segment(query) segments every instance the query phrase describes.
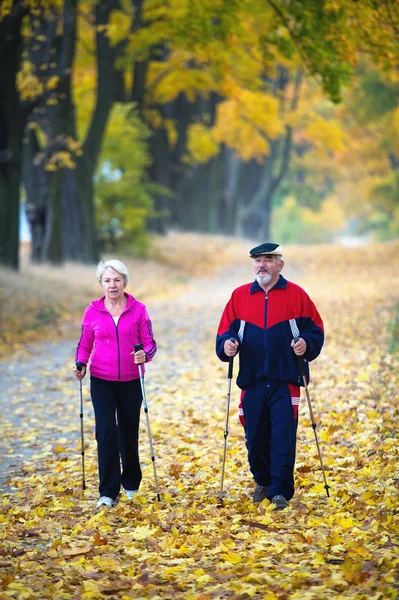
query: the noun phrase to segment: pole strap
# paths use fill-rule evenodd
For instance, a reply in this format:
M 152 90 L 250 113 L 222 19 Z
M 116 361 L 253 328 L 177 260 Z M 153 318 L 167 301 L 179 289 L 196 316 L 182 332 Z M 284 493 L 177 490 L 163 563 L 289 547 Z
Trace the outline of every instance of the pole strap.
M 300 337 L 300 333 L 295 319 L 290 319 L 289 321 L 292 334 L 294 339 Z

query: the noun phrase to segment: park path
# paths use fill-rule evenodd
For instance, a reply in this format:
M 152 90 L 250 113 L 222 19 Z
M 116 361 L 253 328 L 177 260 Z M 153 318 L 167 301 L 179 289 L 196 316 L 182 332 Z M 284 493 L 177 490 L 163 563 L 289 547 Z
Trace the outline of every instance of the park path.
M 209 265 L 196 264 L 189 282 L 170 268 L 161 280 L 159 263 L 145 265 L 145 274 L 132 289 L 147 304 L 160 351 L 147 369 L 146 386 L 161 500 L 157 503 L 145 419 L 141 418 L 140 457 L 144 475 L 136 502 L 127 502 L 122 494 L 114 510 L 93 512 L 99 494 L 94 425 L 87 384 L 84 380 L 85 412 L 86 490 L 82 490 L 78 385 L 71 373 L 75 345 L 81 327 L 77 321 L 59 343 L 33 345 L 0 364 L 3 461 L 0 465 L 3 484 L 2 510 L 3 544 L 0 565 L 6 569 L 2 582 L 8 596 L 29 598 L 134 597 L 278 597 L 282 594 L 315 598 L 335 596 L 343 591 L 344 597 L 395 597 L 398 561 L 395 531 L 398 502 L 397 356 L 386 352 L 391 311 L 395 301 L 392 268 L 396 247 L 385 246 L 383 264 L 378 250 L 339 254 L 331 248 L 293 251 L 283 275 L 305 287 L 320 309 L 326 324 L 327 344 L 312 370 L 311 392 L 331 497 L 326 496 L 306 401 L 301 404 L 296 466 L 296 492 L 289 509 L 275 514 L 267 503 L 252 505 L 253 482 L 246 459 L 244 433 L 237 417 L 239 391 L 233 384 L 222 508 L 218 503 L 224 437 L 227 367 L 215 357 L 214 340 L 220 314 L 234 287 L 252 279 L 251 262 L 244 251 L 241 262 L 220 260 L 220 271 L 209 277 Z M 144 295 L 150 281 L 157 294 Z M 184 266 L 184 276 L 193 261 L 191 254 Z
M 41 460 L 59 448 L 75 451 L 80 439 L 79 405 L 78 384 L 71 376 L 75 348 L 81 326 L 77 322 L 71 339 L 30 344 L 9 360 L 0 362 L 1 391 L 0 396 L 2 435 L 0 445 L 0 489 L 11 476 L 23 475 L 26 461 Z M 181 379 L 194 366 L 199 347 L 202 347 L 201 360 L 206 361 L 205 370 L 214 368 L 218 362 L 213 350 L 215 334 L 223 308 L 234 288 L 252 279 L 252 263 L 246 257 L 238 263 L 228 265 L 212 277 L 197 277 L 171 291 L 167 298 L 155 299 L 146 302 L 151 317 L 158 346 L 158 353 L 155 360 L 147 368 L 146 392 L 150 402 L 152 395 L 179 389 Z M 86 381 L 84 385 L 84 424 L 93 423 L 93 413 Z

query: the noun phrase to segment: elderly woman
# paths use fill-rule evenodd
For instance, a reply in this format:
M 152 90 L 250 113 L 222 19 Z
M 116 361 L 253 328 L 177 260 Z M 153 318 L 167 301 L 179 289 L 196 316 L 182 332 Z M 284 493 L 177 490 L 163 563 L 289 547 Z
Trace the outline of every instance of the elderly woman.
M 156 343 L 153 337 L 152 326 L 145 305 L 124 290 L 128 282 L 128 272 L 126 266 L 117 259 L 99 263 L 97 270 L 97 278 L 103 291 L 104 295 L 90 304 L 85 311 L 82 323 L 82 332 L 76 351 L 75 360 L 85 365 L 80 372 L 75 365 L 73 372 L 79 381 L 85 376 L 87 364 L 91 355 L 90 370 L 91 396 L 95 415 L 96 437 L 98 449 L 99 485 L 100 498 L 96 507 L 112 507 L 122 485 L 127 496 L 130 500 L 138 490 L 142 478 L 138 450 L 139 423 L 142 397 L 138 365 L 151 361 L 157 350 Z M 135 344 L 143 344 L 143 350 L 133 351 Z

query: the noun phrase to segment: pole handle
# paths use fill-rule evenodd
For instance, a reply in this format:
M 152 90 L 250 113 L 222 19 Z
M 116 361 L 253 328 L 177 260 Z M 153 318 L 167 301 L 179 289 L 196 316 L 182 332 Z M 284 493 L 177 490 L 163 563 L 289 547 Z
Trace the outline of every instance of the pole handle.
M 232 379 L 233 373 L 233 368 L 234 356 L 230 357 L 229 358 L 228 377 L 230 379 Z M 233 342 L 239 341 L 232 337 L 229 340 L 229 341 L 235 343 Z
M 135 353 L 141 350 L 143 350 L 143 344 L 139 343 L 134 345 L 134 351 Z M 142 366 L 141 364 L 137 364 L 138 367 L 140 378 L 144 377 L 143 376 Z M 145 401 L 145 395 L 143 392 L 143 398 Z
M 78 361 L 74 364 L 76 364 L 76 367 L 79 372 L 81 372 L 84 367 L 86 366 L 85 363 Z
M 298 363 L 301 376 L 304 377 L 305 375 L 303 360 L 304 359 L 300 356 L 297 356 Z M 299 340 L 299 336 L 294 336 L 294 338 L 293 338 L 295 343 Z
M 234 357 L 230 357 L 229 359 L 228 376 L 229 379 L 232 379 L 233 373 L 233 365 Z

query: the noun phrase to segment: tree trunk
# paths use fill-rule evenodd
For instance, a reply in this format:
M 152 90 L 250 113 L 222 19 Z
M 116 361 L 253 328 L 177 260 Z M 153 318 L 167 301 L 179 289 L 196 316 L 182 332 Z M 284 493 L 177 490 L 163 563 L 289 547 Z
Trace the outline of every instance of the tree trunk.
M 35 159 L 40 150 L 37 138 L 36 132 L 33 128 L 28 128 L 24 141 L 23 172 L 23 179 L 26 197 L 25 204 L 25 208 L 26 216 L 30 226 L 31 240 L 31 260 L 35 263 L 39 263 L 45 261 L 45 238 L 47 214 L 48 196 L 48 181 L 47 174 L 42 167 L 34 163 Z
M 46 254 L 46 260 L 55 265 L 59 265 L 63 263 L 63 249 L 62 238 L 61 215 L 60 190 L 61 184 L 62 172 L 58 170 L 49 175 L 50 184 L 49 187 L 49 204 L 47 216 L 47 222 L 45 242 Z
M 17 270 L 19 266 L 19 222 L 20 192 L 19 188 L 21 172 L 22 142 L 24 128 L 30 110 L 30 106 L 21 106 L 16 86 L 16 75 L 19 69 L 22 45 L 21 32 L 21 24 L 24 14 L 23 10 L 19 10 L 4 18 L 0 25 L 0 55 L 8 58 L 0 60 L 0 264 L 13 269 Z
M 252 237 L 256 236 L 263 239 L 269 239 L 272 204 L 273 198 L 281 183 L 288 173 L 292 149 L 292 138 L 293 132 L 291 126 L 285 125 L 285 135 L 275 140 L 270 141 L 270 150 L 263 166 L 258 166 L 259 172 L 256 178 L 256 189 L 248 196 L 246 203 L 241 203 L 238 210 L 236 227 L 239 235 Z M 282 94 L 289 81 L 289 72 L 282 66 L 279 76 L 274 83 L 274 93 Z M 300 88 L 302 80 L 302 74 L 299 70 L 295 76 L 293 96 L 290 101 L 290 111 L 295 110 L 299 100 Z M 284 110 L 284 101 L 282 101 L 282 110 Z
M 74 109 L 71 92 L 71 81 L 76 42 L 77 0 L 65 0 L 62 17 L 62 32 L 60 32 L 60 18 L 57 11 L 45 12 L 41 21 L 31 14 L 32 39 L 36 42 L 29 47 L 29 60 L 35 67 L 36 73 L 41 76 L 43 64 L 47 66 L 46 77 L 58 77 L 58 84 L 56 90 L 46 90 L 40 99 L 42 110 L 34 112 L 34 120 L 46 135 L 47 142 L 44 148 L 40 148 L 35 133 L 28 130 L 26 137 L 23 179 L 27 198 L 26 211 L 31 228 L 32 246 L 31 260 L 61 264 L 65 258 L 78 258 L 82 251 L 82 237 L 78 235 L 81 230 L 79 224 L 81 217 L 73 221 L 68 218 L 69 214 L 76 215 L 76 195 L 70 195 L 66 201 L 62 190 L 66 170 L 57 157 L 60 152 L 72 154 L 69 148 L 69 140 L 76 140 Z M 47 169 L 49 163 L 55 164 L 57 171 L 51 171 Z M 65 233 L 73 233 L 73 243 Z
M 94 188 L 93 181 L 109 116 L 114 102 L 123 100 L 123 78 L 121 72 L 115 68 L 115 61 L 121 54 L 123 50 L 123 45 L 111 46 L 108 37 L 102 27 L 107 24 L 112 11 L 121 9 L 119 0 L 99 0 L 96 5 L 96 47 L 98 80 L 96 104 L 86 139 L 83 145 L 83 156 L 77 161 L 75 191 L 79 190 L 78 203 L 82 206 L 83 220 L 83 252 L 79 258 L 85 262 L 97 262 L 99 258 L 99 249 L 95 221 Z M 65 194 L 68 189 L 73 189 L 71 172 L 68 177 L 64 178 Z
M 64 259 L 91 263 L 99 261 L 99 250 L 96 231 L 93 181 L 110 112 L 114 101 L 123 99 L 121 73 L 115 69 L 115 60 L 121 54 L 122 46 L 111 47 L 103 27 L 107 24 L 112 11 L 120 8 L 119 0 L 101 0 L 95 4 L 96 23 L 97 77 L 97 98 L 87 136 L 82 147 L 83 155 L 79 156 L 70 150 L 69 139 L 76 140 L 76 119 L 71 90 L 71 81 L 76 42 L 76 14 L 77 0 L 65 0 L 62 36 L 51 36 L 51 31 L 58 31 L 54 24 L 54 15 L 50 16 L 48 22 L 43 24 L 43 28 L 47 28 L 45 39 L 50 40 L 56 51 L 54 73 L 59 75 L 60 81 L 56 92 L 57 104 L 46 106 L 45 114 L 37 117 L 38 122 L 47 135 L 48 143 L 40 154 L 41 184 L 40 193 L 35 198 L 36 213 L 44 206 L 44 211 L 41 244 L 35 244 L 35 248 L 41 245 L 40 260 L 61 263 Z M 76 167 L 70 168 L 56 162 L 58 171 L 49 173 L 46 168 L 50 160 L 56 160 L 59 151 L 68 151 Z M 40 62 L 43 57 L 37 56 L 36 61 Z M 32 180 L 32 174 L 27 181 Z
M 149 177 L 151 181 L 170 189 L 170 170 L 167 133 L 162 129 L 157 129 L 151 135 L 149 148 L 152 159 L 152 163 L 149 169 Z M 154 198 L 154 205 L 156 217 L 149 222 L 149 229 L 160 234 L 166 234 L 168 228 L 170 213 L 170 200 L 163 192 L 157 192 Z
M 22 132 L 13 130 L 7 142 L 7 152 L 6 159 L 3 157 L 0 167 L 0 263 L 4 266 L 17 270 L 19 267 L 19 220 L 20 192 L 19 187 L 21 171 L 21 156 Z

